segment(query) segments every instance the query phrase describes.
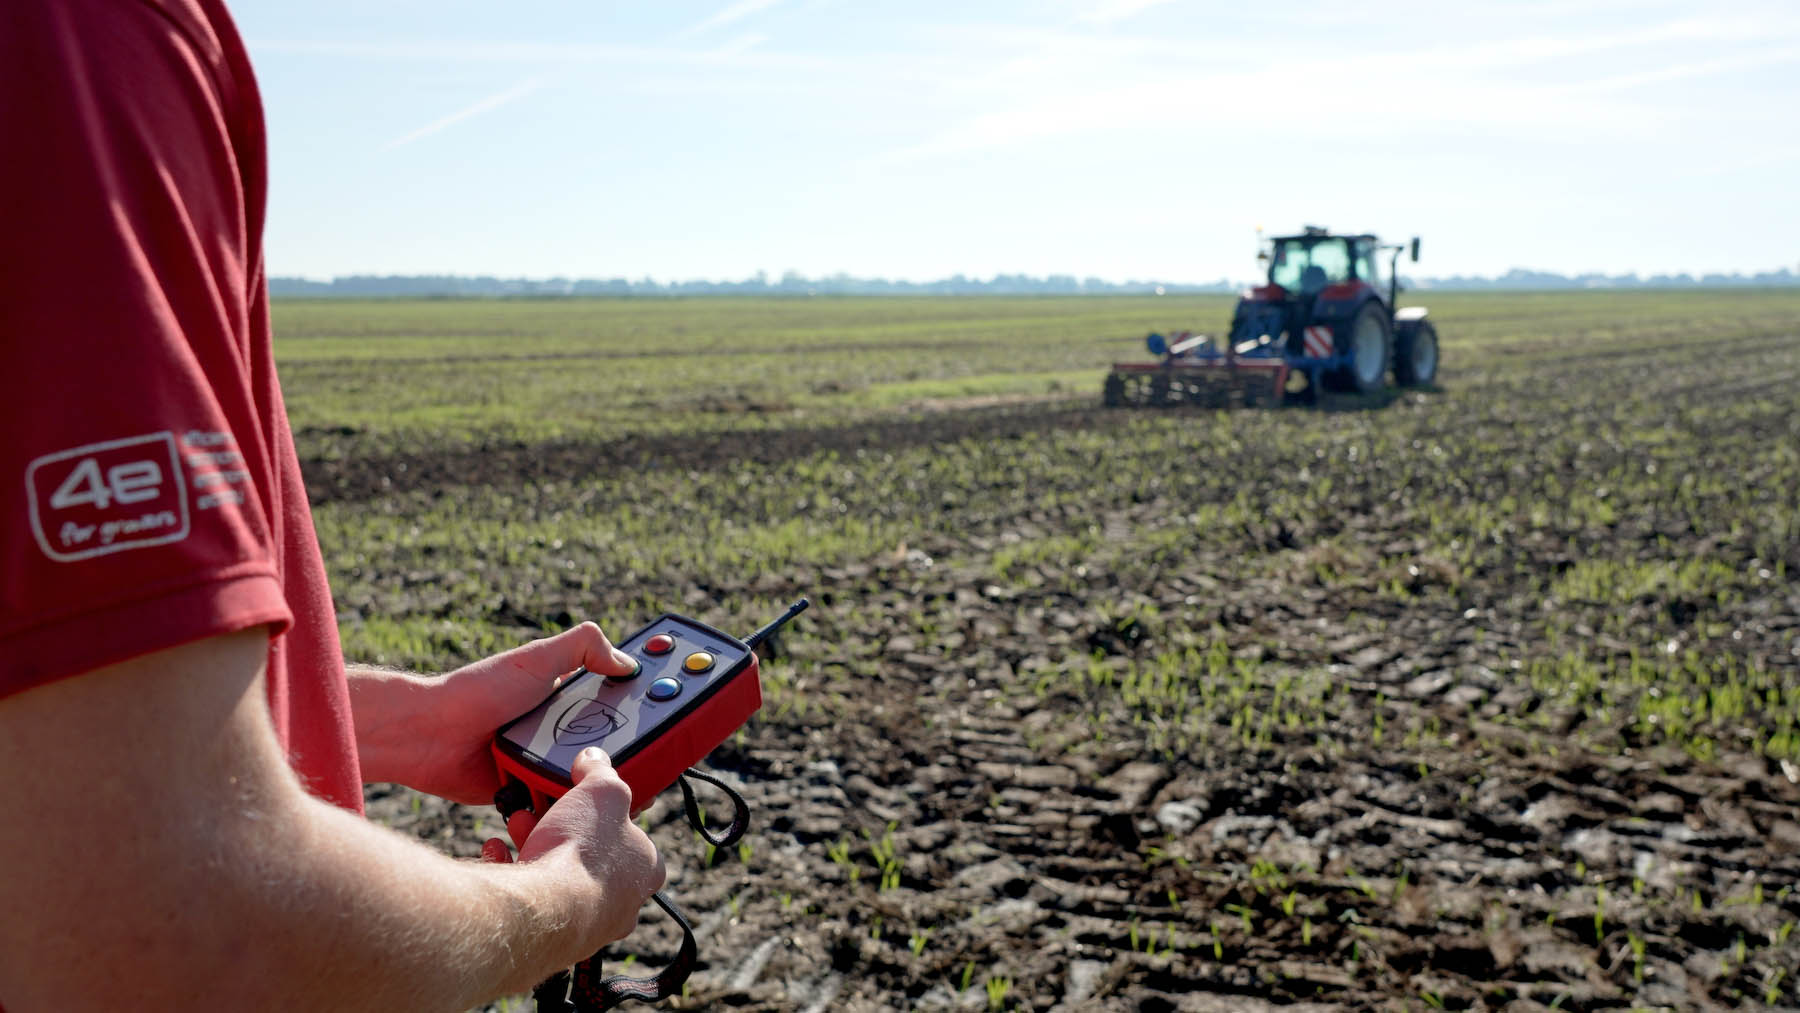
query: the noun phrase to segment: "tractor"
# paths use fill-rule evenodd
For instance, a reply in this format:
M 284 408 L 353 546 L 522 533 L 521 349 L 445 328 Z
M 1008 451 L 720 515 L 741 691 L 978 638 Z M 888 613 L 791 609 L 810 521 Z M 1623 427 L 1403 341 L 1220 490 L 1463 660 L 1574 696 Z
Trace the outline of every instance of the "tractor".
M 1244 292 L 1237 304 L 1229 333 L 1223 340 L 1184 331 L 1170 336 L 1152 332 L 1145 341 L 1155 362 L 1115 363 L 1104 384 L 1105 405 L 1277 406 L 1293 398 L 1317 403 L 1325 393 L 1373 394 L 1387 387 L 1389 372 L 1399 386 L 1425 386 L 1435 381 L 1439 359 L 1437 334 L 1423 307 L 1395 308 L 1399 287 L 1396 268 L 1401 252 L 1410 248 L 1412 262 L 1419 260 L 1419 238 L 1405 245 L 1383 245 L 1373 234 L 1334 234 L 1324 228 L 1309 225 L 1298 235 L 1274 237 L 1257 258 L 1268 262 L 1266 283 Z M 1391 252 L 1386 279 L 1380 277 L 1379 256 Z

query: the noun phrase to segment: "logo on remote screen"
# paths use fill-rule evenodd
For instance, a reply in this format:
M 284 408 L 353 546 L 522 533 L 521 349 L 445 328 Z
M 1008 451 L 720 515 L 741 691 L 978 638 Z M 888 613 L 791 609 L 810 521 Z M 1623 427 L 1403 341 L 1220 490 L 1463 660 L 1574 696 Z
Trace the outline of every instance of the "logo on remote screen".
M 597 700 L 577 700 L 569 705 L 556 720 L 555 729 L 557 744 L 567 746 L 583 746 L 596 743 L 625 725 L 625 718 L 613 707 Z
M 39 457 L 28 465 L 25 476 L 31 524 L 39 545 L 52 560 L 69 562 L 130 549 L 181 541 L 189 532 L 189 507 L 182 464 L 172 432 L 165 432 L 97 443 Z

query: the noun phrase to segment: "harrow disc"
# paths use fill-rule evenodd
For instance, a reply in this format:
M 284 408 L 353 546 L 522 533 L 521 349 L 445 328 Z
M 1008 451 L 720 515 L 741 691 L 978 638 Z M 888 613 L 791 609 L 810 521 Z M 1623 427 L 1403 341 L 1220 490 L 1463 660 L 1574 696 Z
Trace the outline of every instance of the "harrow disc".
M 1108 407 L 1121 407 L 1128 403 L 1126 394 L 1127 386 L 1125 377 L 1116 371 L 1108 374 L 1105 380 L 1103 390 L 1103 404 Z
M 1103 390 L 1103 403 L 1109 407 L 1167 407 L 1184 406 L 1208 409 L 1222 409 L 1238 407 L 1276 407 L 1283 403 L 1283 371 L 1268 369 L 1162 369 L 1130 372 L 1115 370 L 1107 376 Z

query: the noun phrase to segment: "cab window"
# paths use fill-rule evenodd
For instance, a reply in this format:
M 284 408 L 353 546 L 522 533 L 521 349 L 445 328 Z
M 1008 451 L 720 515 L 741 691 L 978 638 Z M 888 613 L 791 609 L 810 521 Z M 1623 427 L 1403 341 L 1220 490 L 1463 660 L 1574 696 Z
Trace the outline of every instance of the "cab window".
M 1356 245 L 1356 276 L 1374 286 L 1380 286 L 1379 259 L 1375 242 L 1371 240 L 1360 240 Z
M 1350 279 L 1350 251 L 1346 240 L 1334 237 L 1323 239 L 1287 239 L 1276 243 L 1269 281 L 1290 291 L 1314 293 L 1330 285 Z

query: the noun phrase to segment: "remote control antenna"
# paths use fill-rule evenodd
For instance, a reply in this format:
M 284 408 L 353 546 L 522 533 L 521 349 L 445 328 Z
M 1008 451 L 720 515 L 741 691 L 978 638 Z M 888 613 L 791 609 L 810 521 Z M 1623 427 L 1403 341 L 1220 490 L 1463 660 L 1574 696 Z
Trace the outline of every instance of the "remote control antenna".
M 745 644 L 753 649 L 765 639 L 796 616 L 810 605 L 809 598 L 802 597 L 794 603 L 780 616 L 743 640 Z

